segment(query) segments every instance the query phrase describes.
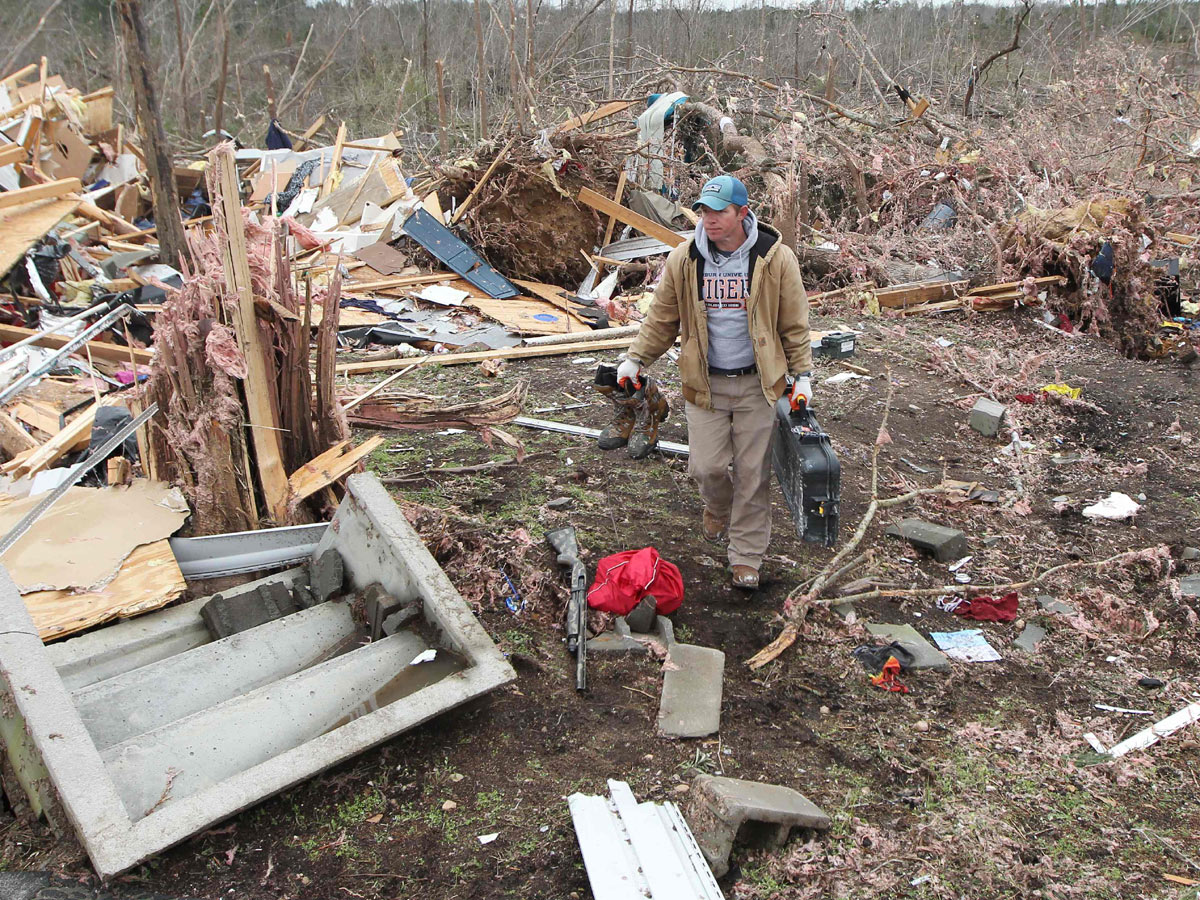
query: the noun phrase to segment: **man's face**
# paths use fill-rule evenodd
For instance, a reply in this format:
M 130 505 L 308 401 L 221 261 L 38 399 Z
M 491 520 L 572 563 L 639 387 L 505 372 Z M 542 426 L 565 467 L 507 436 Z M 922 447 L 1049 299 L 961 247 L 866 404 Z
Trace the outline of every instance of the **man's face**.
M 719 246 L 725 243 L 732 244 L 735 240 L 738 247 L 744 241 L 745 235 L 742 223 L 749 212 L 748 206 L 738 207 L 731 203 L 721 210 L 717 211 L 705 206 L 701 206 L 701 218 L 705 232 L 710 239 Z

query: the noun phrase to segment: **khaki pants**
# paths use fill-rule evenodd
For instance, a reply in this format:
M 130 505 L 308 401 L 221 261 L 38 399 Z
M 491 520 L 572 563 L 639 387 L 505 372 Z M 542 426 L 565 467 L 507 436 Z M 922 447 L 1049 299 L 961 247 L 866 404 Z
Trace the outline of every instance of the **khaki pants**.
M 709 512 L 722 520 L 728 519 L 728 558 L 730 565 L 744 565 L 759 569 L 770 540 L 771 524 L 771 443 L 775 428 L 775 410 L 764 398 L 758 373 L 733 377 L 711 376 L 712 411 L 686 402 L 689 448 L 689 473 L 697 482 L 702 500 Z

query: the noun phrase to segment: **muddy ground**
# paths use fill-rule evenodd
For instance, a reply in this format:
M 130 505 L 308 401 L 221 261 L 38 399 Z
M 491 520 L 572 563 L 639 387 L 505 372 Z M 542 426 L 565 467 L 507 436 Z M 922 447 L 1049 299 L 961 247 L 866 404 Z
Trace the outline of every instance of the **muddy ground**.
M 722 886 L 728 897 L 1186 897 L 1197 891 L 1163 876 L 1200 880 L 1197 726 L 1117 762 L 1097 763 L 1082 735 L 1090 731 L 1108 746 L 1199 697 L 1197 601 L 1178 594 L 1182 547 L 1200 545 L 1196 460 L 1200 442 L 1196 374 L 1176 363 L 1125 361 L 1102 341 L 1052 335 L 1026 313 L 879 321 L 833 310 L 815 317 L 814 327 L 853 326 L 863 331 L 853 362 L 872 375 L 840 386 L 822 384 L 845 367 L 829 360 L 817 366 L 817 409 L 842 463 L 842 541 L 852 535 L 869 502 L 871 455 L 892 377 L 896 389 L 878 472 L 881 498 L 953 477 L 1000 492 L 996 504 L 933 496 L 882 512 L 861 544 L 873 557 L 854 577 L 919 589 L 953 582 L 947 567 L 882 534 L 886 524 L 913 514 L 965 530 L 973 558 L 963 569 L 977 586 L 1026 579 L 1060 562 L 1101 560 L 1124 550 L 1168 546 L 1171 555 L 1131 567 L 1072 571 L 1022 593 L 1017 624 L 972 623 L 937 610 L 932 597 L 861 602 L 854 625 L 825 610 L 812 613 L 796 646 L 756 672 L 743 663 L 779 632 L 779 610 L 788 591 L 817 572 L 835 551 L 800 543 L 777 496 L 768 583 L 749 597 L 730 589 L 722 549 L 702 539 L 697 499 L 682 461 L 655 456 L 639 463 L 580 438 L 507 428 L 524 442 L 530 460 L 482 473 L 418 477 L 394 488 L 398 500 L 456 510 L 510 546 L 532 541 L 504 564 L 527 605 L 518 615 L 505 608 L 494 563 L 451 553 L 445 567 L 517 670 L 517 682 L 247 812 L 119 879 L 127 887 L 191 897 L 284 898 L 573 898 L 590 896 L 565 799 L 571 792 L 603 793 L 607 778 L 627 779 L 639 799 L 686 801 L 696 772 L 712 772 L 793 786 L 828 812 L 834 825 L 827 835 L 797 835 L 783 851 L 738 850 Z M 674 619 L 677 636 L 727 653 L 721 735 L 710 740 L 671 742 L 654 733 L 661 674 L 652 659 L 595 659 L 589 694 L 577 696 L 551 595 L 541 578 L 554 563 L 540 543 L 547 528 L 574 523 L 591 558 L 651 543 L 683 570 L 688 595 Z M 907 695 L 874 689 L 849 651 L 866 642 L 860 621 L 911 623 L 924 633 L 979 626 L 1004 658 L 998 663 L 954 664 L 950 673 L 906 673 Z M 470 367 L 420 370 L 411 387 L 455 400 L 490 396 L 527 379 L 529 410 L 586 402 L 586 408 L 535 415 L 599 427 L 607 413 L 589 386 L 593 365 L 576 356 L 507 364 L 498 379 Z M 486 448 L 476 434 L 394 433 L 369 464 L 381 476 L 512 458 L 510 450 Z M 86 860 L 40 827 L 10 822 L 2 835 L 5 866 L 88 875 Z M 1017 457 L 1002 454 L 1011 432 L 990 440 L 966 428 L 967 411 L 981 387 L 994 387 L 1028 445 Z M 1112 490 L 1145 500 L 1131 523 L 1091 523 L 1080 511 Z M 1013 399 L 1050 381 L 1075 385 L 1096 409 Z M 1009 646 L 1027 620 L 1050 632 L 1031 656 Z M 1078 616 L 1038 615 L 1039 592 L 1074 605 Z M 677 372 L 665 360 L 656 367 L 680 413 Z M 686 442 L 682 415 L 673 414 L 663 436 Z M 1149 711 L 1137 716 L 1096 710 L 1097 703 Z M 569 496 L 570 508 L 553 512 L 545 502 Z M 1163 680 L 1161 688 L 1139 687 L 1144 675 Z

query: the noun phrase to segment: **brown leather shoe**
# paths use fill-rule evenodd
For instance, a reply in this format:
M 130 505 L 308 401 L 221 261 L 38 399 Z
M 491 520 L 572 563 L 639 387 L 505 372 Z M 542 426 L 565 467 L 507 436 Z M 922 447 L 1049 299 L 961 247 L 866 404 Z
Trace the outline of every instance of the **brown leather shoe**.
M 759 586 L 759 571 L 752 567 L 744 565 L 734 565 L 731 567 L 732 573 L 732 583 L 733 587 L 745 590 L 757 590 Z
M 714 543 L 719 542 L 724 535 L 728 524 L 728 519 L 719 517 L 712 513 L 707 508 L 703 510 L 702 519 L 702 532 L 706 540 Z

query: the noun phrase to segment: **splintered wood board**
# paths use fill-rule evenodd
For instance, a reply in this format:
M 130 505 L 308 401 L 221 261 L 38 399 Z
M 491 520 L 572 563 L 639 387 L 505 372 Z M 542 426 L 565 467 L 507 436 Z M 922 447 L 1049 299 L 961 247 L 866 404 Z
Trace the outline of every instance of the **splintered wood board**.
M 0 213 L 0 273 L 6 273 L 22 258 L 28 249 L 54 227 L 78 208 L 80 200 L 63 199 L 38 202 L 12 208 Z
M 127 618 L 160 608 L 180 596 L 186 588 L 186 582 L 170 547 L 169 539 L 139 546 L 127 557 L 113 580 L 99 590 L 76 593 L 69 591 L 40 591 L 27 594 L 22 597 L 44 643 L 117 618 Z
M 355 468 L 360 461 L 384 442 L 384 438 L 376 436 L 369 439 L 358 447 L 353 447 L 350 441 L 343 441 L 302 466 L 288 478 L 292 494 L 292 504 L 297 503 L 342 478 Z

